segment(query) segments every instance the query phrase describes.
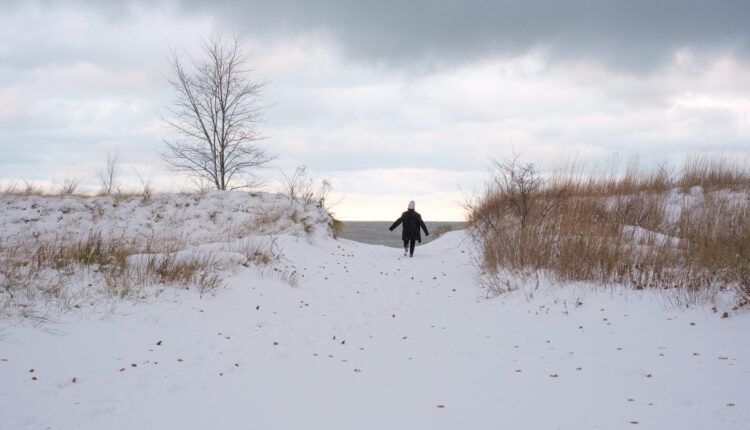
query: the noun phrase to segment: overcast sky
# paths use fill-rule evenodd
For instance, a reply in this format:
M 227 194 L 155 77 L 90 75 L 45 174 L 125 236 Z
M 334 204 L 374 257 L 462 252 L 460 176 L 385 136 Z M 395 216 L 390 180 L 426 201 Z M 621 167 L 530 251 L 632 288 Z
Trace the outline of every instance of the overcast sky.
M 332 178 L 339 203 L 335 210 L 342 219 L 392 219 L 413 199 L 426 219 L 461 219 L 462 194 L 482 185 L 491 158 L 508 157 L 513 151 L 543 166 L 570 157 L 598 163 L 616 154 L 625 159 L 636 152 L 645 160 L 676 160 L 690 153 L 707 152 L 746 156 L 750 150 L 750 7 L 749 1 L 639 0 L 407 1 L 199 0 L 40 1 L 0 0 L 0 180 L 29 179 L 59 183 L 66 177 L 78 177 L 93 186 L 94 171 L 111 150 L 121 152 L 126 180 L 133 181 L 137 172 L 167 190 L 184 184 L 167 174 L 158 155 L 165 129 L 159 119 L 170 99 L 165 54 L 172 47 L 186 56 L 198 55 L 201 38 L 213 32 L 246 32 L 256 62 L 252 78 L 267 82 L 262 101 L 268 108 L 261 128 L 267 147 L 279 157 L 263 175 L 271 179 L 299 164 L 308 164 L 319 178 Z

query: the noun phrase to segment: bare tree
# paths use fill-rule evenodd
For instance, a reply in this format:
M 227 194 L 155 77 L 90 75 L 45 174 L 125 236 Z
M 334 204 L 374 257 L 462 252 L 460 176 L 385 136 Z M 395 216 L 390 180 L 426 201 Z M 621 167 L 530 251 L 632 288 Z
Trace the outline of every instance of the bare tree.
M 163 155 L 171 169 L 209 180 L 217 189 L 222 190 L 246 187 L 254 169 L 262 167 L 274 158 L 258 145 L 260 138 L 256 128 L 263 111 L 258 102 L 263 83 L 251 81 L 247 75 L 252 71 L 249 56 L 243 52 L 241 36 L 234 36 L 229 42 L 219 35 L 213 35 L 204 42 L 202 59 L 189 59 L 189 67 L 183 62 L 175 51 L 171 52 L 171 75 L 168 80 L 176 95 L 165 121 L 175 133 L 174 137 L 165 139 L 166 149 Z M 246 182 L 238 183 L 241 178 Z
M 96 173 L 100 186 L 100 195 L 110 195 L 114 192 L 118 192 L 117 178 L 120 172 L 120 165 L 119 152 L 116 151 L 108 153 L 106 164 L 101 169 L 97 169 Z

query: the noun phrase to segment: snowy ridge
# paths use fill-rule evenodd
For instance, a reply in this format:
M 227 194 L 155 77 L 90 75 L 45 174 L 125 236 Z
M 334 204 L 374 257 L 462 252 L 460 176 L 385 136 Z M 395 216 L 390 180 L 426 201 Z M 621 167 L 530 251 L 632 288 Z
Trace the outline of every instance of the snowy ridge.
M 145 241 L 157 237 L 183 240 L 190 244 L 214 243 L 227 239 L 235 239 L 254 234 L 278 234 L 299 232 L 305 222 L 315 225 L 326 225 L 330 219 L 327 213 L 319 209 L 291 203 L 279 194 L 213 191 L 202 194 L 178 194 L 160 193 L 148 198 L 140 196 L 109 196 L 88 198 L 73 196 L 0 196 L 0 240 L 9 244 L 19 243 L 30 238 L 39 239 L 53 239 L 61 236 L 76 238 L 94 230 L 110 237 L 125 237 Z
M 309 240 L 319 236 L 330 236 L 330 215 L 319 207 L 292 202 L 278 194 L 235 192 L 210 192 L 203 194 L 157 194 L 153 196 L 113 196 L 89 198 L 74 196 L 3 196 L 0 201 L 0 318 L 31 317 L 36 320 L 44 320 L 74 309 L 108 307 L 121 298 L 144 300 L 175 286 L 188 288 L 197 287 L 201 294 L 220 286 L 223 279 L 240 269 L 251 268 L 258 272 L 283 278 L 290 284 L 295 284 L 297 273 L 287 269 L 277 244 L 279 236 L 288 235 Z

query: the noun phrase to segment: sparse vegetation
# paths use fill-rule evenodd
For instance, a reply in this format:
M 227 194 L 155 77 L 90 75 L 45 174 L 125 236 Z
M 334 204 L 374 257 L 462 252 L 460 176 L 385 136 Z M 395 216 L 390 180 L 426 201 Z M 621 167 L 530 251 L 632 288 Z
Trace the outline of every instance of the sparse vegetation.
M 167 288 L 197 289 L 202 294 L 219 287 L 228 273 L 241 267 L 256 268 L 262 276 L 270 276 L 292 285 L 298 282 L 296 270 L 283 267 L 280 260 L 281 252 L 273 235 L 286 232 L 311 236 L 319 224 L 325 224 L 330 219 L 324 211 L 305 210 L 302 206 L 289 207 L 272 195 L 251 195 L 244 193 L 177 195 L 160 195 L 116 193 L 107 197 L 79 197 L 75 200 L 48 197 L 9 195 L 4 197 L 3 206 L 14 220 L 0 236 L 0 315 L 33 315 L 36 319 L 51 310 L 63 311 L 80 304 L 101 299 L 120 298 L 142 300 Z M 193 229 L 196 224 L 202 226 L 198 232 Z M 76 220 L 68 225 L 67 219 Z
M 28 180 L 23 180 L 23 189 L 21 195 L 29 196 L 30 195 L 42 195 L 43 191 L 42 187 L 32 181 Z
M 301 165 L 296 167 L 294 172 L 289 175 L 282 172 L 282 176 L 280 181 L 281 193 L 289 202 L 291 208 L 296 204 L 301 204 L 306 208 L 311 206 L 317 208 L 322 209 L 328 214 L 329 218 L 328 222 L 329 230 L 334 237 L 338 237 L 340 232 L 343 227 L 343 223 L 335 218 L 332 208 L 335 204 L 331 204 L 328 198 L 332 187 L 332 182 L 326 179 L 321 180 L 316 189 L 315 181 L 310 175 L 307 165 Z M 291 217 L 292 221 L 296 223 L 302 221 L 304 231 L 309 237 L 314 231 L 315 225 L 306 220 L 300 219 L 296 210 L 293 210 Z
M 434 240 L 438 238 L 444 234 L 455 230 L 457 228 L 453 225 L 447 224 L 443 224 L 432 230 L 431 235 L 432 235 Z
M 210 254 L 183 256 L 174 251 L 174 244 L 167 241 L 158 244 L 150 240 L 142 244 L 134 239 L 106 237 L 99 232 L 92 231 L 75 240 L 58 238 L 51 241 L 38 240 L 0 249 L 0 287 L 6 298 L 6 307 L 20 306 L 25 307 L 36 303 L 53 301 L 71 306 L 76 299 L 100 295 L 124 298 L 139 298 L 142 288 L 152 285 L 166 285 L 186 287 L 197 286 L 203 294 L 221 285 L 218 264 Z M 82 291 L 73 287 L 84 276 L 91 291 Z M 133 261 L 134 256 L 142 257 Z
M 338 238 L 343 230 L 344 228 L 344 222 L 336 218 L 335 218 L 332 213 L 328 224 L 328 225 L 331 232 L 334 237 L 334 238 Z
M 294 172 L 289 175 L 282 173 L 281 183 L 282 193 L 289 201 L 292 205 L 299 202 L 306 206 L 314 205 L 320 208 L 326 208 L 328 198 L 332 185 L 330 181 L 326 179 L 322 180 L 317 188 L 315 186 L 315 180 L 311 177 L 307 165 L 301 165 L 296 167 Z
M 712 300 L 719 292 L 730 290 L 746 297 L 750 282 L 750 171 L 747 167 L 721 159 L 691 157 L 676 176 L 663 167 L 645 172 L 632 162 L 623 175 L 585 175 L 570 169 L 543 177 L 535 165 L 514 159 L 495 163 L 495 169 L 484 193 L 468 203 L 470 233 L 481 249 L 479 264 L 488 277 L 490 290 L 496 294 L 512 287 L 511 276 L 546 276 L 559 281 L 585 281 L 603 285 L 622 284 L 636 289 L 655 288 L 670 290 L 682 302 L 692 303 Z
M 72 177 L 65 177 L 59 191 L 59 195 L 75 195 L 80 185 L 79 179 Z
M 100 185 L 99 195 L 107 195 L 107 196 L 120 191 L 118 182 L 118 178 L 120 171 L 120 161 L 119 152 L 112 152 L 108 154 L 106 162 L 104 166 L 96 170 L 96 175 Z

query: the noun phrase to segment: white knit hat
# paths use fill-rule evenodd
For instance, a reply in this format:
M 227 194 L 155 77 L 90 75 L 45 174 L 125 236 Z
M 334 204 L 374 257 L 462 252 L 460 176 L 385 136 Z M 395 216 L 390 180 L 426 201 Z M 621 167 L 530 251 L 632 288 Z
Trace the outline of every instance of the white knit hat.
M 415 209 L 415 203 L 412 199 L 412 201 L 410 201 L 408 205 L 408 209 Z

